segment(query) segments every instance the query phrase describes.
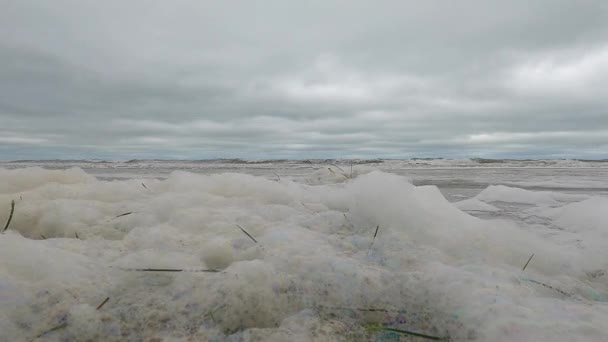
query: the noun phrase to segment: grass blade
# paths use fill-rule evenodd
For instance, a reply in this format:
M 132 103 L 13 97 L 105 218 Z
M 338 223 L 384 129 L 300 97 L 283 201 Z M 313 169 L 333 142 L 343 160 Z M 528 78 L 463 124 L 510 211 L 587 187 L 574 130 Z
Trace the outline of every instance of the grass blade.
M 109 300 L 111 298 L 107 297 L 101 304 L 97 306 L 96 310 L 100 310 Z
M 50 333 L 67 327 L 67 323 L 65 322 L 52 328 L 36 336 L 36 338 L 39 338 L 45 335 Z
M 558 288 L 542 282 L 531 279 L 524 278 L 520 280 L 522 280 L 530 282 L 535 284 L 540 285 L 544 287 L 554 291 L 566 297 L 570 297 L 570 299 L 573 295 L 565 291 Z
M 536 254 L 532 254 L 522 269 L 523 272 L 527 267 L 530 262 L 534 256 Z
M 161 268 L 119 268 L 119 269 L 124 271 L 145 272 L 195 272 L 199 272 L 216 273 L 221 271 L 214 269 L 183 269 Z
M 332 174 L 337 175 L 332 169 L 328 167 L 328 169 Z M 340 175 L 344 177 L 345 179 L 349 179 L 348 178 L 345 174 L 341 173 Z
M 371 242 L 368 249 L 368 255 L 369 253 L 370 252 L 373 245 L 375 241 L 375 239 L 377 236 L 379 229 L 379 225 L 377 225 L 376 229 Z
M 318 305 L 313 308 L 319 309 L 330 310 L 348 311 L 371 312 L 394 313 L 405 313 L 408 311 L 404 310 L 391 309 L 377 308 L 371 308 L 349 307 L 338 307 L 330 306 Z
M 7 230 L 12 220 L 15 208 L 15 201 L 13 200 L 11 200 L 11 210 L 7 221 L 3 230 L 3 232 Z
M 337 168 L 338 169 L 343 173 L 345 173 L 343 169 L 337 165 L 332 163 L 329 163 L 329 165 L 331 165 Z
M 133 271 L 150 272 L 183 272 L 183 269 L 173 269 L 155 268 L 145 268 L 141 269 L 133 269 Z
M 366 328 L 369 331 L 386 331 L 399 333 L 414 336 L 423 338 L 431 340 L 437 340 L 439 341 L 448 339 L 444 338 L 428 335 L 416 332 L 400 329 L 386 327 L 380 326 L 370 326 Z
M 378 233 L 379 227 L 379 226 L 378 224 L 374 234 L 373 239 L 374 241 Z
M 126 213 L 125 213 L 115 216 L 115 218 L 117 218 L 133 214 L 135 212 L 128 212 Z
M 256 243 L 258 243 L 258 241 L 243 228 L 240 225 L 236 224 L 239 229 L 244 233 L 253 241 Z

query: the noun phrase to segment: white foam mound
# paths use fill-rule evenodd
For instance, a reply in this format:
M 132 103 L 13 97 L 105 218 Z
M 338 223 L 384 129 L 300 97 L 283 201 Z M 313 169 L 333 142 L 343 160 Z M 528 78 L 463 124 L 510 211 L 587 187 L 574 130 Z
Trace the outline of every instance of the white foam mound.
M 373 172 L 353 178 L 331 176 L 330 183 L 312 186 L 283 179 L 278 181 L 241 174 L 199 175 L 176 171 L 166 180 L 97 181 L 79 170 L 59 171 L 26 169 L 0 172 L 0 222 L 5 222 L 12 199 L 16 200 L 14 216 L 8 231 L 0 236 L 0 332 L 6 341 L 41 339 L 121 341 L 151 339 L 233 341 L 250 340 L 279 341 L 396 339 L 391 333 L 372 331 L 371 325 L 410 330 L 454 340 L 509 341 L 555 340 L 608 341 L 605 279 L 599 270 L 608 269 L 608 261 L 597 252 L 561 246 L 505 221 L 486 221 L 469 216 L 448 202 L 434 186 L 417 187 L 397 175 Z M 532 252 L 537 255 L 523 274 L 520 270 Z M 179 269 L 183 272 L 141 271 L 148 269 Z M 110 297 L 100 309 L 95 308 Z
M 0 168 L 0 178 L 2 181 L 0 184 L 0 194 L 13 194 L 37 188 L 38 187 L 51 184 L 77 184 L 91 182 L 95 181 L 95 177 L 87 174 L 79 168 L 73 168 L 66 170 L 48 170 L 37 167 L 21 169 L 16 171 Z
M 551 218 L 554 222 L 554 224 L 564 229 L 575 232 L 595 232 L 602 233 L 608 236 L 608 199 L 601 197 L 593 197 L 584 201 L 570 204 L 557 208 L 547 209 L 537 215 Z
M 491 212 L 497 212 L 501 210 L 496 207 L 486 203 L 482 202 L 476 198 L 471 198 L 466 200 L 465 200 L 454 203 L 454 205 L 461 210 L 466 211 L 470 211 Z
M 503 185 L 493 185 L 485 189 L 479 194 L 475 198 L 485 202 L 506 202 L 539 205 L 552 206 L 559 205 L 563 202 L 568 202 L 585 200 L 590 197 L 583 195 L 564 194 L 558 192 L 542 191 L 531 191 L 519 188 L 505 186 Z
M 564 179 L 557 179 L 538 181 L 528 181 L 506 182 L 502 183 L 509 186 L 520 187 L 527 187 L 555 189 L 605 189 L 607 185 L 605 180 L 574 179 L 570 178 Z

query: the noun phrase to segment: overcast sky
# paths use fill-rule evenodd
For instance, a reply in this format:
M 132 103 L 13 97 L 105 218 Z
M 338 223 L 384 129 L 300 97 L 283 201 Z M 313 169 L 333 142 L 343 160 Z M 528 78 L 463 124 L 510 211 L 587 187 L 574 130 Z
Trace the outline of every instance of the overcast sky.
M 0 159 L 104 158 L 109 159 L 154 158 L 338 158 L 483 157 L 608 158 L 608 0 L 446 1 L 168 1 L 0 0 Z

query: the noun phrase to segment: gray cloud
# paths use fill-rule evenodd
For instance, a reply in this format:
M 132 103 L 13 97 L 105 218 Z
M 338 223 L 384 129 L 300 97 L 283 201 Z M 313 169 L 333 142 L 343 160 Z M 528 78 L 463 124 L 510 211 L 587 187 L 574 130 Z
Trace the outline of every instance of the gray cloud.
M 4 1 L 0 15 L 0 159 L 51 158 L 132 158 L 136 157 L 193 158 L 233 157 L 256 158 L 470 156 L 497 157 L 608 157 L 608 5 L 603 1 L 406 1 L 315 1 L 301 2 L 267 1 L 260 3 L 248 1 L 39 1 Z

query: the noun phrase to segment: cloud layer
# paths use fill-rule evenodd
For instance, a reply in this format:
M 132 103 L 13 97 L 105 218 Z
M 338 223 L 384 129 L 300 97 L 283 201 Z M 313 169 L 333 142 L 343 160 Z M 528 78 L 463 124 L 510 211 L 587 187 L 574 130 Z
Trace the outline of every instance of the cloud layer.
M 437 1 L 313 1 L 301 2 L 267 1 L 260 3 L 249 1 L 47 1 L 5 1 L 0 16 L 0 159 L 63 158 L 318 158 L 383 157 L 402 158 L 426 156 L 481 157 L 608 158 L 608 6 L 605 1 Z

